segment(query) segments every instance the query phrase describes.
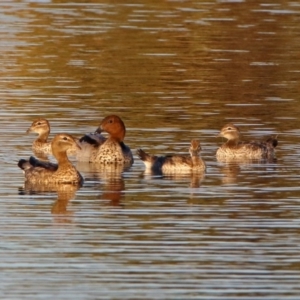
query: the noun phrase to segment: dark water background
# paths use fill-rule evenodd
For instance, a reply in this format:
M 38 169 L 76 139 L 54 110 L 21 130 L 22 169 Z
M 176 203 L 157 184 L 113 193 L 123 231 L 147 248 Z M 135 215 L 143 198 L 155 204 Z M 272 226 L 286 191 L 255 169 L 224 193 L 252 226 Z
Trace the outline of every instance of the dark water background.
M 4 299 L 295 299 L 300 298 L 300 208 L 299 168 L 300 146 L 299 103 L 300 77 L 300 3 L 293 1 L 262 2 L 258 1 L 96 1 L 9 1 L 0 3 L 0 140 L 1 144 L 0 193 L 0 236 L 1 240 L 0 297 Z M 48 118 L 52 126 L 52 134 L 64 131 L 76 136 L 95 130 L 102 118 L 111 113 L 122 116 L 127 128 L 126 142 L 134 151 L 140 147 L 154 154 L 186 153 L 191 138 L 200 138 L 208 169 L 205 177 L 193 176 L 152 177 L 144 174 L 144 166 L 135 155 L 135 165 L 129 170 L 104 170 L 84 164 L 76 164 L 86 180 L 82 189 L 31 194 L 22 192 L 23 175 L 16 165 L 18 159 L 30 156 L 33 136 L 24 135 L 31 122 L 38 117 Z M 230 121 L 240 126 L 244 140 L 278 134 L 277 162 L 270 164 L 250 163 L 229 164 L 217 162 L 214 155 L 222 140 L 215 137 L 222 126 Z

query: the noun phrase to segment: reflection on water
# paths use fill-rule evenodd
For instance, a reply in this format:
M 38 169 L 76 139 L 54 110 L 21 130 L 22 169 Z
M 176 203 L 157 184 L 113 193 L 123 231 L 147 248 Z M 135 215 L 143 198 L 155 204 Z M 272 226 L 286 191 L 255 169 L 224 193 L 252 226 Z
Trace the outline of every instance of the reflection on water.
M 86 173 L 85 182 L 85 186 L 87 186 L 91 189 L 95 189 L 101 191 L 99 198 L 105 201 L 108 205 L 121 207 L 125 204 L 122 202 L 122 197 L 124 197 L 125 186 L 125 182 L 123 176 L 123 172 L 130 171 L 130 167 L 126 167 L 122 165 L 109 165 L 93 164 L 78 162 L 76 166 L 80 172 Z
M 238 162 L 233 162 L 224 163 L 220 169 L 222 175 L 223 173 L 222 182 L 222 183 L 227 184 L 232 184 L 237 182 L 237 178 L 240 172 L 241 172 L 241 168 Z
M 186 182 L 190 183 L 186 186 L 189 186 L 193 188 L 199 188 L 201 184 L 205 177 L 205 173 L 204 172 L 200 172 L 182 173 L 178 172 L 178 173 L 174 172 L 166 174 L 151 172 L 147 171 L 142 172 L 140 176 L 140 178 L 144 178 L 145 180 L 149 180 L 162 179 L 169 180 L 175 184 L 177 182 L 181 184 L 185 182 Z
M 76 185 L 70 184 L 33 184 L 26 182 L 23 187 L 19 189 L 19 194 L 22 195 L 27 195 L 25 194 L 32 195 L 40 194 L 42 195 L 46 193 L 57 194 L 57 199 L 53 205 L 51 212 L 54 214 L 68 214 L 67 207 L 69 201 L 75 198 L 76 192 L 81 187 Z
M 299 3 L 279 1 L 270 4 L 257 1 L 148 1 L 129 3 L 122 1 L 95 1 L 73 3 L 64 1 L 13 1 L 0 3 L 1 135 L 0 203 L 1 209 L 1 298 L 28 299 L 52 298 L 67 299 L 268 299 L 299 298 L 299 157 L 300 153 L 299 108 Z M 199 174 L 158 176 L 144 174 L 144 165 L 137 157 L 131 169 L 104 168 L 89 164 L 75 164 L 86 180 L 82 188 L 66 187 L 29 192 L 32 188 L 18 189 L 23 183 L 23 176 L 17 166 L 18 159 L 31 156 L 32 137 L 24 135 L 29 123 L 38 117 L 50 119 L 52 135 L 64 131 L 78 137 L 95 130 L 101 119 L 110 114 L 120 115 L 127 126 L 125 143 L 134 151 L 139 148 L 149 149 L 151 153 L 172 153 L 185 154 L 191 139 L 200 139 L 203 146 L 202 156 L 208 166 L 205 176 Z M 278 134 L 277 162 L 217 162 L 215 154 L 220 142 L 215 137 L 222 126 L 229 121 L 244 127 L 242 139 L 249 140 Z

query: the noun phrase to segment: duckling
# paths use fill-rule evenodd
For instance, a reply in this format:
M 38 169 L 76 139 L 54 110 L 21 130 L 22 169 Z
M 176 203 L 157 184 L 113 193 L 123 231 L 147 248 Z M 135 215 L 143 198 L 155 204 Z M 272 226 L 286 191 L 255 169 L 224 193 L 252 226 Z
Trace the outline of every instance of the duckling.
M 33 142 L 32 147 L 33 152 L 38 155 L 43 155 L 47 156 L 48 155 L 52 155 L 52 152 L 51 143 L 48 139 L 50 132 L 50 124 L 48 120 L 46 119 L 40 118 L 36 120 L 35 120 L 28 129 L 26 133 L 28 134 L 32 132 L 38 133 L 38 135 L 37 139 Z M 69 156 L 75 156 L 78 150 L 78 147 L 74 146 L 70 147 L 67 152 Z
M 141 149 L 137 149 L 137 154 L 144 163 L 146 168 L 146 170 L 150 170 L 155 173 L 183 172 L 198 171 L 202 171 L 202 172 L 206 170 L 206 166 L 200 155 L 201 149 L 200 141 L 192 139 L 189 151 L 190 155 L 185 155 L 163 156 L 158 157 L 156 156 L 152 156 L 146 153 Z
M 48 162 L 41 161 L 33 157 L 28 160 L 23 159 L 19 160 L 18 165 L 25 173 L 25 182 L 29 182 L 32 184 L 43 184 L 64 183 L 68 183 L 81 185 L 83 182 L 83 178 L 81 175 L 71 163 L 68 158 L 67 154 L 67 150 L 73 147 L 80 147 L 76 142 L 74 138 L 68 134 L 62 133 L 55 136 L 51 143 L 52 152 L 58 163 L 59 164 L 55 164 Z
M 218 136 L 226 138 L 227 142 L 225 143 L 217 150 L 216 155 L 218 159 L 230 159 L 234 158 L 243 159 L 275 159 L 275 148 L 278 143 L 277 138 L 270 137 L 265 141 L 260 141 L 240 142 L 240 129 L 231 123 L 228 123 L 222 128 Z
M 126 129 L 124 123 L 119 116 L 115 115 L 109 115 L 102 120 L 99 126 L 94 135 L 84 136 L 80 139 L 80 144 L 83 150 L 78 152 L 77 157 L 77 161 L 87 161 L 91 163 L 113 164 L 124 165 L 133 165 L 133 156 L 131 151 L 129 147 L 124 144 L 124 140 L 126 132 Z M 110 134 L 107 139 L 99 138 L 99 135 L 104 131 Z

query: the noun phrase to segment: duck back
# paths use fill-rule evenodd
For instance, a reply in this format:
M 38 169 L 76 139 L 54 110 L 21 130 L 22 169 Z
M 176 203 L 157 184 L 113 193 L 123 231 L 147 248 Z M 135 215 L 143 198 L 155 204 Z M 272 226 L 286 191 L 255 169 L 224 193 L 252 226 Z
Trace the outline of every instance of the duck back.
M 278 142 L 276 138 L 270 138 L 266 141 L 261 141 L 263 142 L 255 141 L 245 142 L 241 142 L 235 145 L 230 145 L 230 143 L 226 143 L 221 146 L 217 151 L 217 158 L 225 158 L 227 157 L 232 158 L 236 157 L 237 158 L 260 159 L 275 159 L 275 147 L 277 146 Z

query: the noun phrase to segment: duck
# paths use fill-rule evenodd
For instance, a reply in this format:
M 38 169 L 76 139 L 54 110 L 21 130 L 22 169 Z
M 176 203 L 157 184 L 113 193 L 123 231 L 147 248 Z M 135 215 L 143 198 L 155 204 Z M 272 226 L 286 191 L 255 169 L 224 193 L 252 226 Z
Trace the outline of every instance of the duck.
M 33 142 L 32 147 L 33 152 L 37 155 L 43 155 L 47 156 L 48 155 L 52 155 L 52 152 L 51 141 L 48 141 L 49 136 L 50 132 L 50 124 L 48 120 L 43 118 L 39 118 L 39 119 L 33 121 L 31 125 L 27 130 L 26 133 L 28 134 L 32 132 L 37 133 L 38 133 L 38 135 L 37 139 Z M 68 155 L 75 156 L 78 150 L 77 146 L 72 147 L 67 150 Z
M 27 129 L 26 133 L 28 134 L 32 132 L 38 133 L 38 135 L 37 139 L 33 142 L 32 147 L 33 152 L 35 153 L 39 153 L 47 155 L 52 154 L 51 146 L 51 142 L 48 142 L 48 138 L 50 133 L 50 125 L 47 119 L 40 118 L 38 119 L 33 121 L 30 127 Z
M 224 125 L 217 137 L 223 137 L 227 139 L 227 141 L 217 149 L 216 155 L 219 160 L 226 159 L 266 159 L 271 160 L 275 159 L 275 149 L 278 143 L 277 137 L 270 137 L 264 141 L 258 141 L 240 142 L 240 131 L 238 127 L 231 123 L 227 123 L 229 124 Z
M 25 183 L 36 184 L 74 184 L 83 185 L 83 177 L 72 164 L 69 160 L 67 155 L 67 151 L 73 147 L 80 147 L 76 142 L 76 140 L 70 135 L 65 133 L 61 133 L 56 135 L 51 142 L 51 146 L 52 152 L 57 161 L 57 164 L 49 162 L 42 161 L 32 156 L 28 160 L 22 159 L 19 160 L 18 165 L 24 172 L 25 176 Z
M 94 134 L 85 135 L 81 138 L 79 140 L 82 150 L 78 152 L 76 157 L 79 162 L 87 161 L 91 163 L 111 164 L 120 165 L 132 165 L 134 161 L 133 156 L 131 150 L 124 142 L 126 131 L 125 124 L 119 116 L 115 115 L 109 115 L 104 118 L 100 123 Z M 104 138 L 102 135 L 103 131 L 109 134 L 108 138 Z
M 150 170 L 154 173 L 163 173 L 163 174 L 175 172 L 183 172 L 200 171 L 204 172 L 206 169 L 206 164 L 202 159 L 200 155 L 201 149 L 200 140 L 193 139 L 190 144 L 189 155 L 158 156 L 154 156 L 147 153 L 141 149 L 138 149 L 137 152 L 138 157 L 143 161 L 146 168 L 146 170 Z

